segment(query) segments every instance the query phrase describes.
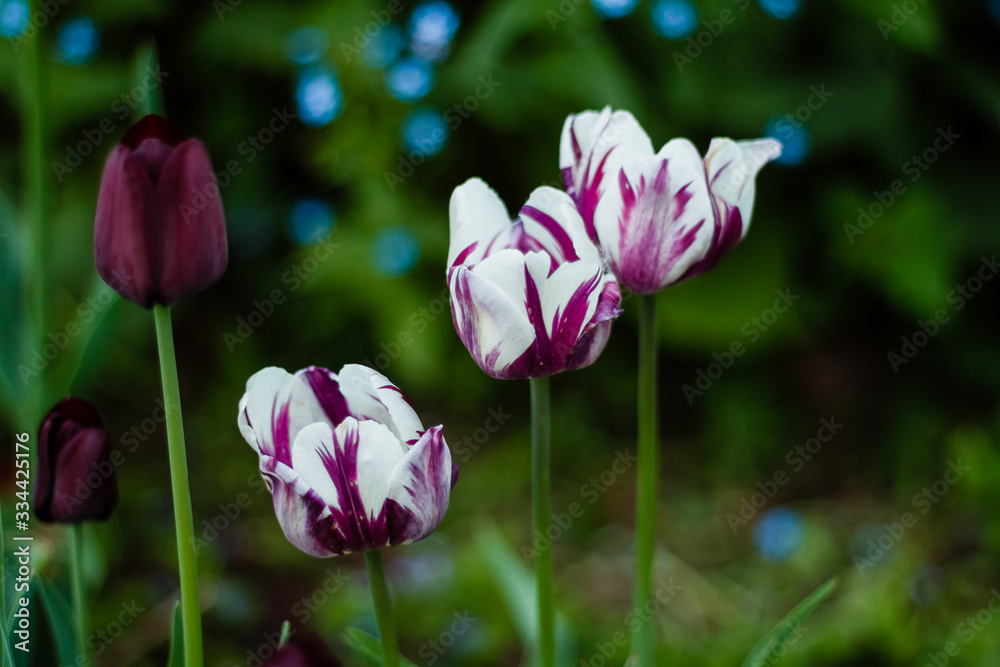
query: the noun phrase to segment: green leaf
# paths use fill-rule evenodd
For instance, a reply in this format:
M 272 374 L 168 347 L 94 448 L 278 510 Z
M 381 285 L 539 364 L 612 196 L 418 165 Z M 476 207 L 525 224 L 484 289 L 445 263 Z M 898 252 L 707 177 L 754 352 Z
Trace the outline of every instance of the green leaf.
M 0 631 L 0 640 L 2 640 L 2 667 L 15 667 L 15 665 L 11 651 L 10 643 L 8 637 L 6 628 L 5 627 L 1 633 Z
M 74 614 L 71 607 L 54 583 L 44 577 L 35 577 L 35 586 L 39 592 L 42 604 L 51 629 L 55 646 L 55 650 L 61 664 L 71 665 L 76 663 L 78 655 L 75 632 Z
M 367 664 L 381 667 L 383 663 L 381 645 L 376 638 L 357 628 L 351 627 L 346 630 L 342 636 L 345 645 L 365 660 Z M 416 665 L 400 655 L 400 666 L 405 667 L 416 667 Z
M 167 667 L 183 667 L 184 656 L 183 649 L 183 632 L 182 619 L 180 611 L 180 602 L 176 601 L 172 612 L 171 629 L 171 638 L 168 656 Z
M 780 649 L 788 644 L 797 626 L 809 616 L 833 591 L 837 584 L 836 578 L 831 578 L 791 610 L 750 652 L 744 661 L 742 667 L 756 667 L 764 664 L 771 665 L 776 662 Z
M 282 624 L 280 631 L 280 636 L 278 648 L 280 649 L 287 645 L 289 638 L 291 634 L 291 626 L 289 621 L 285 620 Z

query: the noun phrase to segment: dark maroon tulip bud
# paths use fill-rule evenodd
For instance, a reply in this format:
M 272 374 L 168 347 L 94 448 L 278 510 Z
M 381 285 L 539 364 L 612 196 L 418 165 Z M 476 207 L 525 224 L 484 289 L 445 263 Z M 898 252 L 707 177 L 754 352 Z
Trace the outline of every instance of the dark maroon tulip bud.
M 111 287 L 125 298 L 147 308 L 159 303 L 166 306 L 197 293 L 218 281 L 227 268 L 228 252 L 224 215 L 218 187 L 207 150 L 201 142 L 194 139 L 184 140 L 175 126 L 159 116 L 149 115 L 135 124 L 109 156 L 103 175 L 97 204 L 94 245 L 97 271 Z
M 95 408 L 89 402 L 68 396 L 51 409 L 42 421 L 38 441 L 38 467 L 35 494 L 35 513 L 43 522 L 78 523 L 87 520 L 105 520 L 117 506 L 118 496 L 116 469 L 110 460 L 111 450 L 110 438 Z
M 308 633 L 294 635 L 286 645 L 275 654 L 271 659 L 264 661 L 262 667 L 342 667 L 342 663 L 334 657 L 326 643 L 318 635 Z

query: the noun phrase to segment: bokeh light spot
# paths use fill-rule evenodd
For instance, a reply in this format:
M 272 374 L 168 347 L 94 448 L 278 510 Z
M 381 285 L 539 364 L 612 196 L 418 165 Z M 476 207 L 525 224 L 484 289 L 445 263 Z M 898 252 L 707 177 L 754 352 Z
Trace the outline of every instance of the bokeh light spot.
M 387 67 L 398 58 L 403 48 L 403 30 L 397 23 L 388 23 L 377 32 L 369 38 L 369 42 L 363 51 L 363 61 L 365 65 L 371 68 L 379 69 Z
M 665 38 L 678 40 L 688 38 L 697 28 L 699 18 L 697 9 L 691 0 L 656 0 L 652 7 L 652 19 L 655 32 Z
M 295 94 L 299 118 L 309 127 L 323 127 L 338 117 L 343 107 L 343 97 L 339 82 L 333 72 L 324 67 L 317 66 L 304 69 L 299 77 Z
M 459 26 L 460 20 L 458 14 L 451 4 L 442 0 L 436 0 L 416 6 L 410 18 L 409 25 L 409 34 L 410 50 L 418 56 L 432 62 L 438 62 L 448 56 L 450 44 Z
M 6 37 L 12 39 L 20 37 L 26 33 L 30 25 L 30 14 L 27 2 L 26 0 L 0 0 L 0 36 Z
M 386 71 L 386 84 L 391 94 L 398 99 L 405 102 L 415 102 L 426 96 L 434 86 L 436 76 L 432 65 L 424 59 L 409 57 L 404 57 L 394 64 Z
M 335 220 L 335 213 L 333 207 L 323 200 L 311 198 L 298 200 L 293 206 L 288 221 L 289 233 L 293 241 L 299 244 L 309 244 L 316 243 L 326 238 L 332 230 Z
M 765 13 L 775 18 L 783 20 L 791 19 L 798 13 L 801 8 L 801 0 L 758 0 L 760 6 Z
M 405 228 L 398 227 L 385 230 L 376 238 L 373 248 L 373 262 L 377 271 L 390 277 L 400 276 L 412 270 L 418 260 L 420 252 L 419 242 L 413 234 Z
M 328 36 L 325 31 L 317 27 L 307 26 L 294 31 L 289 37 L 286 46 L 288 58 L 296 65 L 309 65 L 317 63 L 325 56 L 328 46 Z
M 68 20 L 59 27 L 56 39 L 56 54 L 60 61 L 73 65 L 83 65 L 91 61 L 96 56 L 100 41 L 100 36 L 96 22 L 88 16 L 80 16 Z
M 765 559 L 773 561 L 785 560 L 792 556 L 801 544 L 803 537 L 803 520 L 796 512 L 783 508 L 776 508 L 765 513 L 754 529 L 754 542 Z
M 591 0 L 596 14 L 603 19 L 616 19 L 624 17 L 633 12 L 638 4 L 638 0 Z
M 411 153 L 420 153 L 427 157 L 437 155 L 447 143 L 449 136 L 449 128 L 442 114 L 437 110 L 427 107 L 416 109 L 409 114 L 402 124 L 402 136 L 405 149 Z
M 776 139 L 783 144 L 782 153 L 774 163 L 790 167 L 796 166 L 802 163 L 808 155 L 810 148 L 809 133 L 801 124 L 786 117 L 772 119 L 767 125 L 764 132 L 765 136 Z

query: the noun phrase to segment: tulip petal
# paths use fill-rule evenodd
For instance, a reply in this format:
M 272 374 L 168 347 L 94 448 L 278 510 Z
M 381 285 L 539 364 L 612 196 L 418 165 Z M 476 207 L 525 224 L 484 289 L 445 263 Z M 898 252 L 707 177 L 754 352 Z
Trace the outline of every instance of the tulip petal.
M 623 312 L 620 308 L 621 298 L 621 292 L 618 282 L 611 276 L 605 276 L 594 313 L 568 358 L 566 369 L 571 370 L 585 367 L 595 362 L 603 350 L 610 336 L 612 322 Z
M 287 539 L 295 546 L 307 554 L 317 557 L 328 557 L 345 553 L 346 549 L 334 523 L 331 512 L 315 491 L 290 467 L 265 454 L 260 459 L 260 470 L 272 492 L 276 516 Z
M 630 112 L 624 111 L 612 111 L 607 107 L 598 114 L 592 111 L 567 118 L 563 130 L 560 149 L 560 164 L 568 191 L 576 203 L 581 214 L 586 232 L 593 242 L 599 241 L 596 219 L 599 202 L 606 192 L 616 187 L 615 178 L 622 166 L 632 159 L 652 155 L 654 151 L 649 137 Z
M 571 197 L 561 190 L 546 186 L 535 189 L 520 212 L 519 218 L 524 224 L 525 233 L 537 240 L 539 247 L 521 248 L 523 253 L 543 249 L 552 256 L 554 265 L 581 260 L 596 262 L 600 260 L 596 246 L 588 237 L 581 217 Z
M 382 374 L 365 366 L 354 364 L 347 364 L 341 370 L 339 376 L 340 387 L 346 399 L 351 415 L 360 420 L 373 420 L 386 425 L 401 444 L 412 444 L 420 437 L 424 430 L 419 418 L 399 389 Z
M 450 203 L 450 238 L 448 258 L 448 266 L 452 267 L 458 264 L 475 264 L 482 260 L 491 250 L 505 247 L 506 235 L 510 233 L 511 222 L 505 205 L 495 191 L 479 178 L 471 178 L 453 191 Z M 500 237 L 500 244 L 495 243 Z
M 128 147 L 118 146 L 111 153 L 105 166 L 98 196 L 94 235 L 95 260 L 98 272 L 104 281 L 125 298 L 145 308 L 151 308 L 161 297 L 155 276 L 160 275 L 162 260 L 158 247 L 160 213 L 154 188 L 145 168 Z
M 712 238 L 715 214 L 701 158 L 693 144 L 685 139 L 673 139 L 655 157 L 639 158 L 624 165 L 618 173 L 618 188 L 607 193 L 598 206 L 597 228 L 615 273 L 624 285 L 636 293 L 653 293 L 679 280 L 693 263 L 701 259 L 707 251 Z
M 505 249 L 491 256 L 473 269 L 461 266 L 452 269 L 449 278 L 453 318 L 456 330 L 475 361 L 488 375 L 500 378 L 505 377 L 506 368 L 521 356 L 533 342 L 535 334 L 524 305 L 524 290 L 525 260 L 522 254 L 514 250 Z
M 293 375 L 281 368 L 268 367 L 253 375 L 247 382 L 247 390 L 240 402 L 238 420 L 241 432 L 248 443 L 261 454 L 272 456 L 285 465 L 291 465 L 291 446 L 300 431 L 308 425 L 319 422 L 334 426 L 347 416 L 346 404 L 336 400 L 335 376 L 324 369 L 313 367 Z
M 333 431 L 325 424 L 315 424 L 307 427 L 300 432 L 293 445 L 293 467 L 305 481 L 329 507 L 335 524 L 347 549 L 353 551 L 388 544 L 388 534 L 383 509 L 389 490 L 389 480 L 393 469 L 404 456 L 404 452 L 397 439 L 385 425 L 372 421 L 360 421 L 350 416 Z
M 162 229 L 157 232 L 163 244 L 162 257 L 161 287 L 163 304 L 168 305 L 202 290 L 217 282 L 224 273 L 228 262 L 228 249 L 224 215 L 220 193 L 206 147 L 198 140 L 188 140 L 178 145 L 167 159 L 157 184 L 157 190 L 162 216 Z
M 40 515 L 43 520 L 71 523 L 76 523 L 86 520 L 103 520 L 108 518 L 117 504 L 118 498 L 116 469 L 109 461 L 106 475 L 104 470 L 98 470 L 95 464 L 99 462 L 108 462 L 111 454 L 110 440 L 106 431 L 98 428 L 87 428 L 79 431 L 64 444 L 55 462 L 56 473 L 50 499 L 46 509 L 51 518 Z M 94 484 L 91 479 L 99 479 L 99 483 Z
M 437 527 L 447 510 L 452 482 L 452 459 L 439 425 L 427 431 L 396 466 L 390 478 L 386 515 L 391 545 L 413 542 L 425 538 Z

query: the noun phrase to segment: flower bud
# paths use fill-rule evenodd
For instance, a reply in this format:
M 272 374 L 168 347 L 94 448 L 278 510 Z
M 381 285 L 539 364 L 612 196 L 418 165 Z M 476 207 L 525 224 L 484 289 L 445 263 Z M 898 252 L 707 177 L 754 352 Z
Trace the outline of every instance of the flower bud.
M 127 299 L 148 309 L 157 303 L 166 306 L 197 293 L 218 281 L 226 270 L 228 254 L 224 215 L 219 190 L 207 150 L 199 140 L 184 140 L 175 126 L 159 116 L 149 115 L 139 121 L 125 135 L 121 144 L 112 151 L 105 166 L 97 204 L 94 243 L 96 265 L 100 275 L 113 289 Z
M 35 493 L 35 513 L 43 522 L 78 523 L 88 519 L 101 520 L 107 519 L 116 506 L 118 499 L 116 469 L 110 460 L 111 449 L 110 438 L 94 406 L 84 400 L 67 397 L 50 410 L 42 421 L 38 439 L 38 466 Z

